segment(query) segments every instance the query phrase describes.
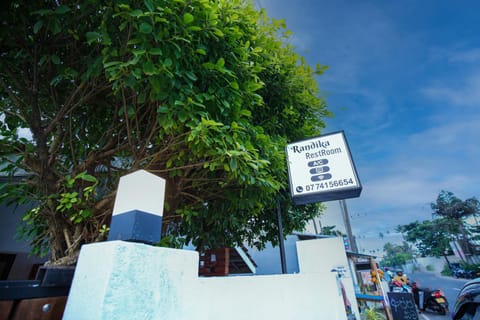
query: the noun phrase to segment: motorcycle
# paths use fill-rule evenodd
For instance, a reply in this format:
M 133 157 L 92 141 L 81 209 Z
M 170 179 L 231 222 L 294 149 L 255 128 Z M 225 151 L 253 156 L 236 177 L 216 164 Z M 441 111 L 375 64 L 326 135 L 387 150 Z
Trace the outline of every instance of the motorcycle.
M 476 269 L 465 269 L 458 263 L 451 263 L 450 266 L 451 271 L 453 276 L 456 278 L 474 279 L 475 278 L 480 277 L 480 270 Z
M 440 289 L 421 289 L 417 287 L 415 283 L 413 284 L 412 293 L 414 294 L 414 298 L 417 304 L 422 311 L 429 310 L 436 312 L 442 315 L 446 315 L 449 311 L 448 306 L 448 302 L 445 296 Z M 421 306 L 419 302 L 423 300 L 423 305 Z M 423 299 L 419 296 L 423 293 Z
M 392 281 L 391 287 L 391 291 L 393 292 L 408 293 L 412 293 L 412 289 L 410 286 L 399 281 Z

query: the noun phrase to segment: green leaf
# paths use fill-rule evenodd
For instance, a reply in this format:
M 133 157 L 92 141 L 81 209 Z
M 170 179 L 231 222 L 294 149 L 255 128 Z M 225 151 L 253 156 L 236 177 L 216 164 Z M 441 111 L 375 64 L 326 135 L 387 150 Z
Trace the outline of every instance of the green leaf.
M 173 63 L 171 59 L 170 58 L 166 58 L 163 63 L 164 66 L 168 68 L 172 66 Z
M 53 78 L 50 82 L 50 85 L 55 86 L 56 86 L 63 80 L 63 76 L 61 75 L 57 75 L 57 76 Z
M 149 23 L 143 22 L 140 25 L 140 32 L 145 33 L 143 34 L 148 34 L 152 32 L 153 28 Z
M 37 34 L 40 29 L 42 28 L 43 24 L 43 20 L 40 20 L 36 22 L 34 26 L 34 30 L 33 28 L 35 34 Z
M 151 48 L 149 51 L 150 54 L 153 55 L 162 55 L 163 53 L 162 49 L 160 48 Z
M 244 109 L 243 108 L 240 112 L 240 114 L 244 116 L 251 117 L 251 115 L 252 115 L 250 110 Z
M 194 21 L 194 17 L 193 15 L 189 13 L 185 13 L 183 17 L 183 21 L 185 24 L 189 24 L 193 22 Z
M 262 88 L 263 88 L 263 84 L 264 83 L 251 81 L 247 83 L 247 89 L 250 91 L 256 91 Z
M 190 71 L 186 71 L 185 73 L 188 78 L 193 81 L 196 81 L 198 79 L 196 75 L 192 72 Z
M 120 61 L 109 61 L 111 62 L 104 63 L 104 68 L 108 69 L 109 67 L 117 65 L 123 63 Z
M 137 79 L 137 80 L 141 78 L 142 74 L 140 73 L 142 72 L 140 68 L 136 68 L 131 71 L 133 76 Z
M 84 181 L 95 183 L 99 182 L 98 181 L 97 178 L 93 176 L 86 173 L 87 172 L 83 172 L 78 175 L 77 174 L 77 178 L 79 178 L 83 180 Z
M 216 63 L 216 66 L 219 67 L 223 67 L 225 65 L 225 61 L 224 58 L 219 58 Z
M 37 14 L 41 16 L 44 16 L 49 14 L 53 11 L 49 9 L 42 9 L 40 10 L 35 11 L 31 14 Z
M 143 72 L 147 75 L 153 75 L 157 73 L 155 66 L 152 61 L 147 61 L 147 62 L 143 64 Z
M 61 63 L 60 58 L 56 55 L 52 55 L 51 58 L 52 63 L 56 65 L 59 65 Z
M 235 81 L 234 81 L 230 83 L 230 85 L 233 89 L 238 90 L 239 88 L 239 86 L 237 82 Z
M 39 64 L 42 65 L 47 61 L 48 61 L 49 57 L 48 55 L 43 55 L 40 59 Z
M 134 10 L 129 12 L 129 14 L 130 16 L 138 18 L 139 17 L 143 15 L 143 11 L 139 10 L 140 9 L 136 9 Z
M 214 34 L 220 37 L 224 37 L 224 34 L 220 29 L 216 28 L 214 30 Z
M 88 209 L 84 209 L 80 211 L 81 216 L 85 219 L 91 217 L 93 213 L 92 210 Z
M 50 30 L 51 30 L 53 34 L 57 34 L 61 32 L 62 30 L 62 28 L 58 19 L 54 19 L 50 25 Z
M 134 49 L 136 50 L 132 50 L 133 54 L 136 56 L 142 55 L 146 53 L 146 50 L 144 49 Z
M 69 7 L 65 5 L 61 5 L 59 6 L 55 9 L 55 13 L 58 14 L 64 14 L 70 11 L 71 11 L 70 7 Z
M 206 51 L 204 49 L 198 48 L 197 50 L 196 48 L 196 52 L 202 55 L 206 55 Z
M 192 31 L 199 31 L 203 30 L 201 27 L 197 26 L 191 26 L 187 28 L 187 30 Z
M 178 117 L 181 123 L 185 122 L 188 116 L 188 114 L 187 110 L 183 109 L 181 109 L 178 113 Z
M 157 112 L 160 113 L 168 113 L 169 110 L 167 106 L 161 105 L 163 106 L 159 106 L 157 109 Z
M 156 9 L 155 8 L 151 1 L 147 0 L 145 0 L 144 3 L 147 8 L 150 12 L 152 12 Z
M 94 42 L 98 42 L 100 39 L 100 33 L 96 32 L 88 32 L 86 33 L 87 43 L 90 44 Z

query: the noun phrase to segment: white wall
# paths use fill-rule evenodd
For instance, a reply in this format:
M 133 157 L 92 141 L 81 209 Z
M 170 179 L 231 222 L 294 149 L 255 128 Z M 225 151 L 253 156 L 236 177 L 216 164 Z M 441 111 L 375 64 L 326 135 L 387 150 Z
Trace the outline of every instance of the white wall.
M 344 268 L 345 272 L 340 280 L 343 284 L 349 301 L 351 305 L 352 312 L 354 312 L 357 318 L 360 319 L 359 310 L 355 295 L 354 284 L 350 270 L 348 260 L 346 255 L 342 238 L 337 237 L 333 238 L 328 238 L 313 240 L 306 240 L 297 243 L 298 256 L 303 258 L 299 260 L 299 267 L 302 272 L 309 273 L 320 273 L 322 274 L 331 273 L 333 268 Z
M 286 319 L 323 319 L 327 320 L 346 319 L 342 297 L 338 287 L 335 273 L 330 272 L 329 265 L 341 263 L 347 266 L 342 242 L 335 243 L 336 238 L 297 242 L 299 255 L 300 273 L 256 276 L 198 278 L 198 252 L 154 247 L 136 243 L 113 241 L 86 245 L 82 248 L 64 315 L 64 319 L 129 319 L 161 319 L 184 320 L 231 319 Z M 345 278 L 343 284 L 350 289 L 354 286 Z M 342 248 L 339 252 L 338 245 Z
M 416 259 L 416 265 L 415 267 L 419 270 L 417 271 L 430 272 L 440 275 L 442 271 L 447 263 L 444 257 L 421 257 Z M 449 256 L 447 256 L 447 260 L 448 259 L 450 263 L 455 263 L 461 261 L 461 260 L 453 255 Z M 409 272 L 413 272 L 417 270 L 412 270 Z

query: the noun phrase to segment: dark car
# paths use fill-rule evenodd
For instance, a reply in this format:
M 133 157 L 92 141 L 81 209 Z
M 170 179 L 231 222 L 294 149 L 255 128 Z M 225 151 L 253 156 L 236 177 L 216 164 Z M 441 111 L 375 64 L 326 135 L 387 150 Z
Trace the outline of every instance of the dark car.
M 480 278 L 476 278 L 466 283 L 462 288 L 459 293 L 452 312 L 452 319 L 457 320 L 459 319 L 464 320 L 468 320 L 472 319 L 476 320 L 480 320 Z

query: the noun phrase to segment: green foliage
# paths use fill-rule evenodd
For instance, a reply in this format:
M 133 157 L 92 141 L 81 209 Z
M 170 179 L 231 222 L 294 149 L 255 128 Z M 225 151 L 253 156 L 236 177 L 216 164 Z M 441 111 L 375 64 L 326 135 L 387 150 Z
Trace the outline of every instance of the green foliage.
M 438 218 L 421 222 L 417 221 L 397 227 L 397 231 L 401 232 L 407 241 L 415 245 L 422 256 L 433 256 L 438 257 L 444 255 L 445 250 L 449 250 L 450 246 L 450 241 L 455 240 L 461 243 L 466 252 L 473 252 L 470 242 L 470 238 L 475 239 L 475 235 L 478 231 L 476 226 L 466 227 L 465 218 L 478 215 L 480 206 L 479 201 L 475 198 L 470 198 L 463 201 L 455 196 L 452 192 L 442 190 L 439 194 L 435 202 L 430 204 L 434 214 Z
M 294 206 L 288 193 L 284 146 L 291 141 L 319 134 L 324 126 L 322 118 L 329 115 L 325 102 L 321 99 L 315 77 L 326 70 L 323 66 L 310 67 L 288 44 L 288 34 L 282 21 L 269 19 L 264 11 L 257 11 L 250 0 L 199 0 L 185 1 L 155 0 L 99 1 L 87 0 L 80 3 L 69 1 L 60 3 L 11 1 L 2 4 L 0 15 L 4 23 L 0 33 L 2 58 L 0 65 L 0 157 L 3 172 L 12 176 L 28 172 L 20 181 L 3 186 L 0 200 L 38 204 L 38 212 L 25 219 L 30 222 L 35 220 L 36 238 L 48 239 L 54 261 L 76 251 L 81 243 L 101 240 L 106 235 L 118 178 L 123 174 L 142 168 L 168 179 L 163 229 L 166 243 L 176 246 L 181 241 L 192 241 L 198 248 L 230 246 L 246 241 L 260 247 L 267 241 L 276 241 L 276 196 L 280 196 L 285 233 L 303 229 L 306 221 L 319 214 L 319 205 Z M 31 131 L 31 138 L 21 136 L 26 127 Z M 70 185 L 70 177 L 78 178 Z M 85 180 L 94 177 L 96 182 Z
M 470 216 L 478 214 L 480 211 L 480 202 L 474 197 L 467 199 L 463 201 L 455 196 L 452 192 L 442 190 L 439 194 L 435 203 L 431 203 L 431 207 L 435 215 L 451 218 L 457 220 Z
M 31 209 L 24 214 L 22 218 L 23 223 L 17 231 L 19 238 L 25 238 L 31 241 L 32 247 L 32 253 L 39 256 L 44 256 L 49 252 L 48 234 L 45 233 L 50 229 L 45 224 L 43 214 L 44 210 L 43 206 L 51 204 L 56 204 L 56 211 L 61 214 L 73 224 L 86 224 L 92 218 L 93 212 L 91 208 L 96 192 L 98 181 L 94 176 L 88 175 L 85 171 L 73 177 L 66 176 L 63 181 L 63 188 L 64 192 L 59 195 L 51 195 L 48 203 L 40 203 L 40 205 Z M 103 225 L 99 231 L 100 233 L 104 233 L 108 231 L 107 225 Z M 80 183 L 82 186 L 82 193 L 74 191 Z
M 103 235 L 104 235 L 110 231 L 110 229 L 107 225 L 103 224 L 100 228 L 99 233 Z
M 25 239 L 30 240 L 31 246 L 31 254 L 41 257 L 45 257 L 49 253 L 48 231 L 48 227 L 45 222 L 41 215 L 40 207 L 36 207 L 29 210 L 23 215 L 22 219 L 23 223 L 17 230 L 17 235 L 18 239 Z
M 364 308 L 364 312 L 365 320 L 384 320 L 386 317 L 382 313 L 380 309 L 379 309 L 374 305 L 372 305 L 365 309 Z
M 449 243 L 454 235 L 459 234 L 459 227 L 457 222 L 449 218 L 439 218 L 441 219 L 428 220 L 421 222 L 417 221 L 404 225 L 398 226 L 396 230 L 403 234 L 406 241 L 415 245 L 421 256 L 432 256 L 439 257 L 444 255 L 444 251 L 450 246 Z
M 65 180 L 65 189 L 68 191 L 61 193 L 57 200 L 58 204 L 56 210 L 66 215 L 71 222 L 75 224 L 78 224 L 92 217 L 93 213 L 90 207 L 91 203 L 88 202 L 96 195 L 96 188 L 98 184 L 98 180 L 94 176 L 88 175 L 85 171 L 73 177 L 67 176 Z M 74 189 L 75 185 L 78 180 L 93 183 L 90 185 L 85 186 L 80 194 Z
M 384 256 L 382 260 L 382 265 L 401 268 L 404 265 L 409 261 L 413 259 L 413 252 L 411 248 L 406 241 L 402 245 L 398 245 L 390 243 L 386 243 L 384 246 Z
M 179 249 L 183 248 L 184 245 L 186 245 L 185 240 L 185 238 L 176 237 L 169 235 L 165 235 L 167 236 L 162 237 L 159 243 L 156 244 L 156 246 L 161 247 L 175 248 Z
M 337 227 L 335 226 L 323 226 L 321 230 L 321 234 L 324 235 L 338 236 L 342 236 L 344 235 L 341 231 L 334 229 Z
M 446 276 L 452 276 L 452 272 L 448 264 L 446 263 L 445 263 L 441 272 L 441 275 Z

